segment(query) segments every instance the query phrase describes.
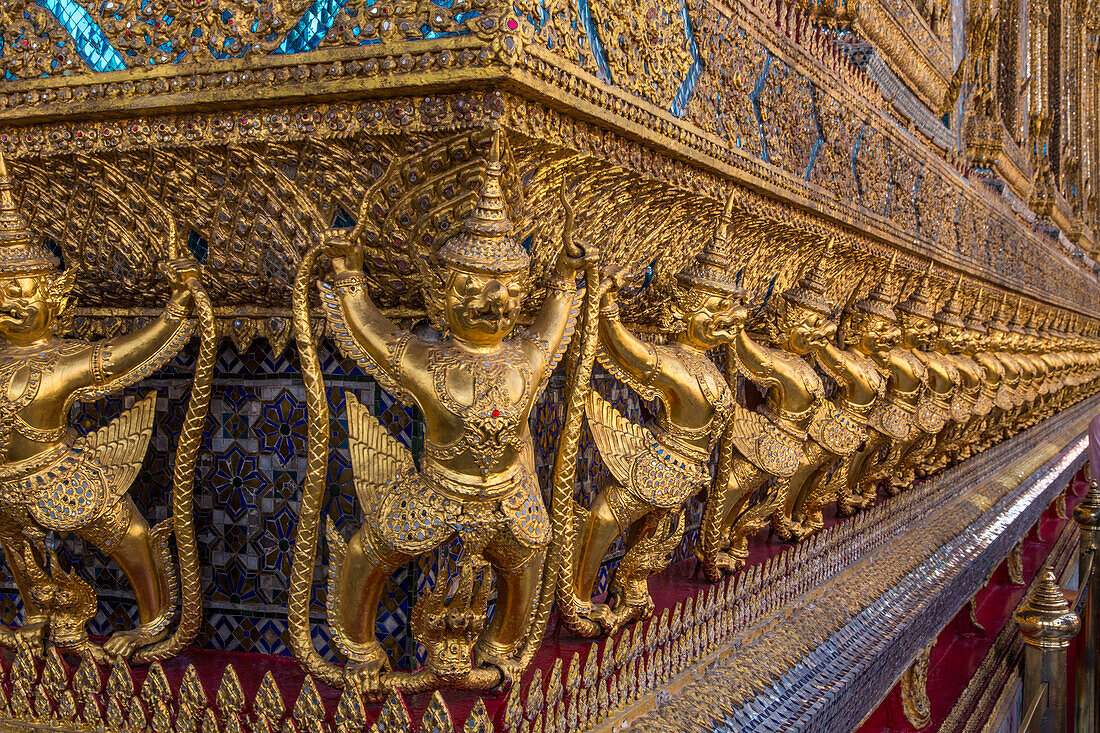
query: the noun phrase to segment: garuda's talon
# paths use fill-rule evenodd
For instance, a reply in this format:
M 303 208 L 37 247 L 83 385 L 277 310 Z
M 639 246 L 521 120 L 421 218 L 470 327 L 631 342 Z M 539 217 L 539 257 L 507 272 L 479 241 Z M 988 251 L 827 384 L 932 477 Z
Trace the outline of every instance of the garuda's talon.
M 497 685 L 496 690 L 507 690 L 518 681 L 526 668 L 512 655 L 505 654 L 492 650 L 485 644 L 478 644 L 474 649 L 472 655 L 475 665 L 482 667 L 492 667 L 499 671 L 502 681 Z
M 607 612 L 601 620 L 608 635 L 613 635 L 632 622 L 652 615 L 655 610 L 655 605 L 649 593 L 643 590 L 641 594 L 636 593 L 632 594 L 625 589 L 612 584 L 609 590 L 610 603 Z
M 34 621 L 29 623 L 24 623 L 19 629 L 8 629 L 12 648 L 17 649 L 30 648 L 35 658 L 42 658 L 49 624 L 45 621 Z
M 103 645 L 103 650 L 107 656 L 113 660 L 121 659 L 128 660 L 139 649 L 161 641 L 169 635 L 167 625 L 156 620 L 147 624 L 141 625 L 131 630 L 120 631 L 111 635 Z
M 599 603 L 577 603 L 574 608 L 576 619 L 576 628 L 570 629 L 577 635 L 586 638 L 592 638 L 606 633 L 607 626 L 606 621 L 611 609 L 605 604 Z
M 365 662 L 349 663 L 345 669 L 345 678 L 347 686 L 358 691 L 365 700 L 376 702 L 383 700 L 387 692 L 382 683 L 381 676 L 388 666 L 387 660 L 375 658 Z

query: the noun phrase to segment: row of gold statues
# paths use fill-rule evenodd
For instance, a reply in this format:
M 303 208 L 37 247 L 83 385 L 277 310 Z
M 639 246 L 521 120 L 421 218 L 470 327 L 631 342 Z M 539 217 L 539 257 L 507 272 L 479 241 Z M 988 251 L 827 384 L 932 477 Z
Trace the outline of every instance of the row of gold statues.
M 617 300 L 627 278 L 622 270 L 601 264 L 597 246 L 574 240 L 573 214 L 562 192 L 567 224 L 539 311 L 521 326 L 531 257 L 519 243 L 501 191 L 501 166 L 494 155 L 464 226 L 420 264 L 431 329 L 407 330 L 389 319 L 372 301 L 360 243 L 366 225 L 331 231 L 302 257 L 293 295 L 295 326 L 309 408 L 308 461 L 290 581 L 290 645 L 308 672 L 334 686 L 354 685 L 371 698 L 448 686 L 488 691 L 514 681 L 528 667 L 546 632 L 553 606 L 570 632 L 589 637 L 613 633 L 654 611 L 647 579 L 667 566 L 685 531 L 684 503 L 703 492 L 707 501 L 695 554 L 713 581 L 745 563 L 749 538 L 769 525 L 782 540 L 797 540 L 823 527 L 823 510 L 833 501 L 845 515 L 872 504 L 883 482 L 891 493 L 1005 438 L 1093 392 L 1100 372 L 1096 327 L 1079 327 L 1076 316 L 1010 307 L 1008 299 L 966 298 L 960 276 L 941 303 L 931 296 L 931 265 L 904 300 L 896 261 L 884 263 L 869 294 L 846 304 L 830 303 L 825 272 L 833 254 L 827 246 L 794 286 L 768 299 L 757 328 L 748 329 L 750 297 L 729 254 L 732 222 L 727 208 L 711 241 L 677 277 L 660 338 L 644 337 L 621 322 Z M 0 160 L 0 541 L 25 607 L 25 623 L 17 630 L 0 629 L 0 644 L 51 644 L 104 662 L 122 658 L 146 662 L 172 655 L 193 640 L 201 612 L 191 508 L 195 439 L 205 417 L 203 380 L 217 342 L 204 336 L 175 477 L 171 519 L 152 529 L 127 494 L 141 466 L 153 425 L 155 393 L 139 400 L 106 427 L 80 438 L 68 426 L 69 407 L 134 385 L 160 368 L 213 319 L 196 261 L 175 256 L 163 268 L 173 292 L 160 318 L 128 335 L 95 343 L 61 337 L 72 275 L 32 236 L 14 201 L 12 181 Z M 366 521 L 349 539 L 328 524 L 328 625 L 344 666 L 323 659 L 314 648 L 308 614 L 326 485 L 329 414 L 309 311 L 318 288 L 331 333 L 345 356 L 357 360 L 402 402 L 420 408 L 426 426 L 420 463 L 350 394 L 347 409 L 355 488 Z M 427 651 L 427 665 L 415 671 L 393 670 L 373 631 L 385 580 L 396 568 L 457 538 L 464 542 L 457 585 L 440 582 L 412 611 L 411 631 Z M 46 540 L 48 531 L 77 534 L 117 561 L 133 586 L 141 623 L 96 645 L 85 631 L 97 600 L 89 584 L 60 567 Z M 530 428 L 530 414 L 560 360 L 569 377 L 551 487 L 539 486 Z M 652 425 L 633 424 L 591 387 L 595 363 L 660 409 Z M 585 422 L 610 476 L 589 507 L 576 501 L 579 438 Z M 592 600 L 598 571 L 612 542 L 625 533 L 626 549 L 604 603 Z M 739 376 L 759 400 L 738 397 Z M 721 350 L 725 372 L 707 355 Z

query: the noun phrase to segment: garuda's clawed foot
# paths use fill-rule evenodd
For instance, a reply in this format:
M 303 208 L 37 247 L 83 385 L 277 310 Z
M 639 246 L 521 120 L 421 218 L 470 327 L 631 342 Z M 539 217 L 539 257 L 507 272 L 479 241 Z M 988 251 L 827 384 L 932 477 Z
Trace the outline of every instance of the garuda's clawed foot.
M 608 605 L 600 603 L 577 603 L 574 609 L 574 615 L 576 619 L 575 626 L 571 630 L 579 636 L 590 638 L 598 637 L 605 633 L 607 626 L 607 618 L 611 611 Z
M 500 672 L 501 681 L 497 689 L 508 689 L 519 680 L 525 670 L 516 657 L 514 652 L 510 653 L 504 650 L 497 644 L 480 640 L 472 651 L 472 659 L 475 666 L 496 668 Z
M 0 638 L 0 646 L 19 650 L 27 647 L 36 658 L 42 658 L 48 625 L 47 621 L 33 620 L 15 629 L 4 628 L 4 632 Z
M 158 620 L 150 623 L 141 625 L 131 630 L 117 632 L 111 635 L 103 645 L 103 651 L 107 657 L 113 660 L 129 660 L 137 650 L 165 639 L 168 635 L 167 625 Z
M 388 659 L 380 646 L 375 643 L 373 646 L 377 647 L 375 656 L 365 661 L 349 662 L 345 668 L 345 678 L 347 685 L 357 690 L 366 701 L 379 702 L 386 697 L 387 691 L 384 687 L 381 680 L 382 673 L 388 670 Z
M 606 635 L 612 636 L 629 624 L 652 615 L 655 609 L 655 605 L 647 590 L 640 592 L 631 592 L 613 584 L 609 590 L 610 605 L 602 621 Z
M 781 513 L 776 513 L 772 518 L 772 529 L 776 537 L 785 542 L 793 542 L 805 535 L 799 521 L 785 516 Z
M 794 539 L 799 541 L 824 528 L 824 519 L 821 511 L 817 511 L 808 516 L 801 517 L 799 521 L 793 523 L 792 528 L 794 532 Z

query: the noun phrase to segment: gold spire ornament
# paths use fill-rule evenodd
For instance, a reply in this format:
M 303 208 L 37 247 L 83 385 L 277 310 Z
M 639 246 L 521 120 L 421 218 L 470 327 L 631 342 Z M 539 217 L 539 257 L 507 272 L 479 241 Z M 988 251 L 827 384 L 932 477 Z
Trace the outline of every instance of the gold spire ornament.
M 905 300 L 896 306 L 897 312 L 925 319 L 932 319 L 935 314 L 935 305 L 928 292 L 934 264 L 930 261 L 925 272 L 920 276 L 916 286 Z
M 826 294 L 828 282 L 824 269 L 828 263 L 832 254 L 833 240 L 829 238 L 820 256 L 807 270 L 794 286 L 783 293 L 782 297 L 788 302 L 803 307 L 824 316 L 832 316 L 835 307 L 828 301 Z
M 18 275 L 28 275 L 42 273 L 52 276 L 58 275 L 60 263 L 56 256 L 33 237 L 25 217 L 16 204 L 13 182 L 9 174 L 4 156 L 0 152 L 0 276 Z
M 441 266 L 458 268 L 467 271 L 494 275 L 526 272 L 530 266 L 530 256 L 516 240 L 514 224 L 508 214 L 501 187 L 502 166 L 498 160 L 492 160 L 487 165 L 484 180 L 475 205 L 465 220 L 461 232 L 447 239 L 438 250 L 437 256 Z
M 59 338 L 58 331 L 77 269 L 59 273 L 59 260 L 37 241 L 16 205 L 13 181 L 0 154 L 0 496 L 0 542 L 26 609 L 25 622 L 15 636 L 34 640 L 45 635 L 61 648 L 89 654 L 101 661 L 134 656 L 139 659 L 162 658 L 193 639 L 201 612 L 189 503 L 175 503 L 173 519 L 151 529 L 127 492 L 139 473 L 153 428 L 156 393 L 151 392 L 102 428 L 76 437 L 67 422 L 72 403 L 95 400 L 137 383 L 167 363 L 189 341 L 199 267 L 193 260 L 176 258 L 162 266 L 173 293 L 163 313 L 144 328 L 119 338 L 96 342 Z M 85 626 L 95 609 L 94 592 L 74 574 L 65 572 L 43 549 L 46 532 L 74 533 L 118 563 L 135 591 L 140 620 L 137 629 L 117 631 L 101 646 L 89 640 Z M 193 602 L 185 605 L 186 629 L 168 639 L 181 577 L 168 541 L 176 529 L 180 557 L 187 555 L 185 582 Z M 194 463 L 182 482 L 177 482 L 177 490 L 190 492 Z M 92 599 L 75 605 L 71 598 Z M 182 455 L 176 464 L 188 465 Z
M 897 255 L 896 251 L 891 257 L 885 271 L 868 294 L 853 305 L 853 309 L 864 314 L 877 316 L 890 323 L 896 323 L 898 319 L 894 307 L 897 302 L 897 296 L 895 278 Z

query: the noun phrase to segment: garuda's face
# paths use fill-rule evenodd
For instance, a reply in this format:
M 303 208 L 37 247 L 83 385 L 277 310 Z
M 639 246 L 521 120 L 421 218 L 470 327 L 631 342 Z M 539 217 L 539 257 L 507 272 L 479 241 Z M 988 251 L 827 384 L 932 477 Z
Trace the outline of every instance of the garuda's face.
M 976 352 L 984 350 L 986 347 L 987 339 L 985 335 L 979 331 L 971 329 L 966 330 L 967 349 Z
M 966 338 L 963 330 L 954 325 L 946 324 L 940 324 L 939 329 L 940 345 L 943 351 L 948 352 L 954 352 L 962 350 L 966 345 Z
M 909 314 L 903 314 L 901 327 L 904 346 L 924 350 L 931 348 L 938 330 L 936 324 L 929 319 Z
M 901 331 L 895 323 L 875 315 L 867 315 L 858 326 L 856 334 L 858 347 L 866 354 L 884 354 L 896 346 L 901 335 Z
M 10 345 L 20 345 L 34 342 L 49 335 L 53 316 L 47 296 L 47 285 L 41 278 L 33 276 L 0 277 L 0 337 Z
M 732 342 L 747 319 L 747 309 L 739 296 L 702 291 L 705 295 L 696 309 L 687 317 L 686 330 L 689 339 L 701 347 L 707 349 Z
M 793 304 L 788 304 L 786 308 L 785 329 L 788 336 L 788 346 L 792 352 L 801 355 L 807 354 L 816 349 L 823 348 L 836 337 L 837 326 L 833 320 L 815 311 Z
M 449 276 L 444 297 L 444 318 L 448 327 L 458 339 L 481 346 L 499 345 L 514 327 L 520 314 L 524 294 L 523 273 L 499 274 L 487 274 L 454 269 Z

